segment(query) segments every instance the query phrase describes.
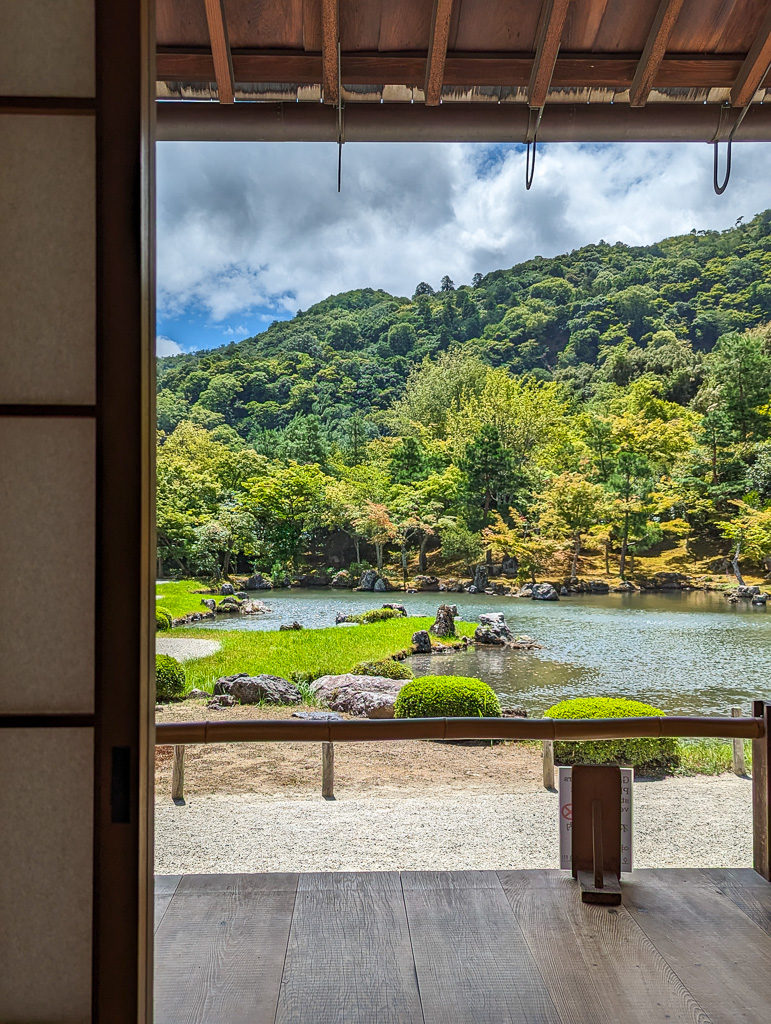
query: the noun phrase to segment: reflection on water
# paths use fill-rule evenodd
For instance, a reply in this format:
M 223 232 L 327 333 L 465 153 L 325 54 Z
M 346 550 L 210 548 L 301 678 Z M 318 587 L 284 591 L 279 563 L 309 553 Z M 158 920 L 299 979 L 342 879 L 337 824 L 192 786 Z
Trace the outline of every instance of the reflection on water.
M 391 600 L 403 602 L 412 616 L 433 615 L 442 599 L 458 605 L 461 619 L 474 622 L 483 611 L 503 611 L 513 631 L 530 635 L 544 646 L 538 651 L 479 649 L 431 658 L 412 658 L 415 674 L 458 674 L 484 678 L 500 693 L 506 705 L 520 704 L 536 715 L 558 700 L 583 695 L 620 695 L 648 701 L 672 713 L 727 713 L 732 706 L 742 706 L 748 713 L 751 699 L 771 697 L 768 666 L 771 662 L 771 614 L 765 607 L 754 607 L 745 601 L 732 606 L 719 594 L 701 592 L 594 596 L 584 595 L 549 603 L 513 598 L 458 594 L 380 594 L 297 590 L 259 595 L 273 610 L 269 615 L 211 624 L 210 629 L 277 629 L 279 624 L 296 619 L 309 629 L 333 625 L 336 611 L 361 611 Z

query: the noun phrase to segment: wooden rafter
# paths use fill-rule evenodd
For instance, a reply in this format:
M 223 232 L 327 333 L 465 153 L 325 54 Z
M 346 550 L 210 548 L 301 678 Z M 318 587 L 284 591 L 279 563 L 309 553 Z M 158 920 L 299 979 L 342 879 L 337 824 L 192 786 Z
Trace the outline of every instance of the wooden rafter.
M 643 107 L 647 101 L 657 73 L 665 55 L 669 40 L 684 2 L 684 0 L 661 0 L 647 39 L 646 44 L 636 71 L 630 91 L 630 105 L 634 107 Z
M 322 0 L 322 77 L 323 99 L 326 104 L 337 104 L 339 97 L 339 53 L 338 49 L 339 33 L 339 0 Z
M 224 8 L 222 0 L 205 0 L 205 7 L 211 46 L 215 77 L 217 84 L 219 100 L 222 103 L 233 103 L 235 99 L 235 81 Z
M 434 0 L 425 82 L 425 103 L 430 106 L 437 106 L 440 102 L 443 83 L 453 4 L 453 0 Z
M 528 105 L 532 108 L 540 108 L 544 106 L 551 81 L 559 50 L 563 28 L 570 0 L 544 0 L 536 38 L 536 51 L 528 88 Z
M 771 64 L 771 11 L 769 11 L 745 60 L 731 92 L 731 105 L 738 107 L 743 107 L 752 100 L 754 94 L 760 85 Z

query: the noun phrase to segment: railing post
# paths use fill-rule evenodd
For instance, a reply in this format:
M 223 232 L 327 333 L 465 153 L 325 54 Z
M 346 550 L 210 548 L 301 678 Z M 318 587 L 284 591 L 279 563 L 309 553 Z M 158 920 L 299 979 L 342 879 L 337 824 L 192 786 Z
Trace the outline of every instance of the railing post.
M 554 740 L 543 740 L 543 784 L 546 789 L 555 789 L 554 759 Z
M 734 774 L 738 776 L 746 776 L 746 769 L 744 747 L 744 740 L 741 738 L 733 738 L 732 743 L 732 765 Z M 742 717 L 742 709 L 734 707 L 731 710 L 732 717 Z
M 763 718 L 765 725 L 765 735 L 753 741 L 753 763 L 752 774 L 753 796 L 753 865 L 755 870 L 770 882 L 771 879 L 771 704 L 756 700 L 753 704 L 753 716 Z
M 325 799 L 334 799 L 334 744 L 331 742 L 322 742 L 322 797 Z
M 175 802 L 179 801 L 184 802 L 184 767 L 185 745 L 175 745 L 173 752 L 172 793 L 172 800 Z

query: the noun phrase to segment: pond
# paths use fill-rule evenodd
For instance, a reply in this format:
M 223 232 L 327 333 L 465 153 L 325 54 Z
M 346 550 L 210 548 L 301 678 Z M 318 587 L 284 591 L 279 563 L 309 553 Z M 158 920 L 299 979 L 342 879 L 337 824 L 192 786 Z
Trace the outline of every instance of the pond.
M 541 650 L 476 649 L 434 657 L 416 656 L 409 660 L 416 675 L 440 673 L 477 676 L 490 683 L 507 706 L 522 705 L 533 715 L 562 699 L 588 695 L 624 696 L 647 701 L 673 714 L 727 714 L 734 705 L 749 713 L 752 699 L 771 699 L 771 610 L 745 601 L 731 606 L 721 594 L 697 592 L 614 594 L 602 596 L 581 595 L 549 603 L 506 597 L 431 593 L 387 595 L 324 590 L 290 590 L 258 594 L 273 610 L 266 615 L 213 624 L 208 629 L 277 629 L 280 623 L 297 620 L 310 629 L 334 625 L 336 611 L 354 612 L 380 606 L 387 599 L 404 603 L 410 616 L 433 615 L 443 599 L 458 605 L 460 619 L 475 622 L 484 611 L 503 611 L 513 632 L 527 634 L 543 645 Z

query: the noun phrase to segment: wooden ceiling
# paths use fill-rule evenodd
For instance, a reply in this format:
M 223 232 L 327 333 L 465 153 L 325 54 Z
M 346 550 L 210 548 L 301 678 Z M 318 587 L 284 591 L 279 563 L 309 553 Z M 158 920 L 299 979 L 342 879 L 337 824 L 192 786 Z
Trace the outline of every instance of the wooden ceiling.
M 254 103 L 365 104 L 402 107 L 383 116 L 383 123 L 395 124 L 402 116 L 405 126 L 422 120 L 405 106 L 435 107 L 438 111 L 421 119 L 427 123 L 452 122 L 454 105 L 499 105 L 529 113 L 527 134 L 555 104 L 569 104 L 581 120 L 581 106 L 613 106 L 612 123 L 652 124 L 664 105 L 711 106 L 717 134 L 733 123 L 748 104 L 761 105 L 771 87 L 771 0 L 156 0 L 158 98 L 168 100 L 216 100 L 220 109 Z M 771 105 L 747 120 L 753 127 L 771 119 Z M 551 116 L 553 133 L 563 117 Z M 635 120 L 635 112 L 647 106 L 649 112 Z M 214 111 L 207 112 L 208 122 L 217 123 Z M 376 123 L 374 107 L 366 121 Z M 223 115 L 233 124 L 237 115 Z

